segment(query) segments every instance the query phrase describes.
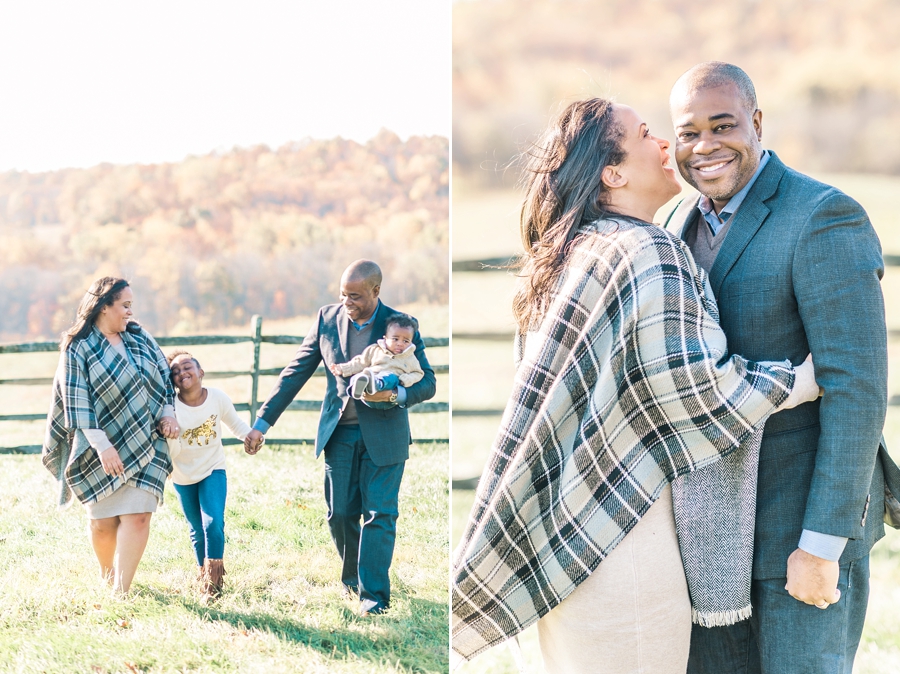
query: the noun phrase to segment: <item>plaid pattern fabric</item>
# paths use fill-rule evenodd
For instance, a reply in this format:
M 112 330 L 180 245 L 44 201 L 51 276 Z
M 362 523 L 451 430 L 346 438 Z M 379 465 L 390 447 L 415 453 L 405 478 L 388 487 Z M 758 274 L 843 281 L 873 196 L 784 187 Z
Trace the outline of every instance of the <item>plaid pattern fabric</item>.
M 71 344 L 61 356 L 53 385 L 53 396 L 42 453 L 43 464 L 60 482 L 60 505 L 68 504 L 73 496 L 83 503 L 93 503 L 111 494 L 125 483 L 152 492 L 162 501 L 165 481 L 172 469 L 165 439 L 154 429 L 166 404 L 173 405 L 174 391 L 165 357 L 152 337 L 142 329 L 134 334 L 128 331 L 121 334 L 130 358 L 122 358 L 95 326 L 91 334 Z M 118 452 L 125 467 L 125 479 L 105 475 L 97 452 L 90 447 L 78 429 L 103 429 Z
M 666 482 L 711 463 L 737 448 L 792 390 L 794 374 L 790 364 L 751 363 L 738 356 L 728 357 L 726 339 L 717 322 L 718 312 L 703 271 L 696 266 L 685 245 L 657 226 L 627 221 L 600 221 L 583 227 L 537 332 L 527 335 L 510 399 L 476 495 L 476 500 L 454 562 L 452 582 L 452 649 L 467 659 L 523 630 L 565 599 L 619 543 L 655 501 Z

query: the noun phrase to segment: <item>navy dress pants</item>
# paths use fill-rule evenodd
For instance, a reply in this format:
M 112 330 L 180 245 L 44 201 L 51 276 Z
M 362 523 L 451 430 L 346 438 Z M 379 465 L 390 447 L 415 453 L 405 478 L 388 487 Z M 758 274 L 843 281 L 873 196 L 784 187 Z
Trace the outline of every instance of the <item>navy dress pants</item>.
M 325 465 L 324 491 L 328 509 L 328 523 L 332 539 L 342 560 L 341 581 L 345 586 L 358 592 L 363 608 L 372 613 L 378 613 L 389 607 L 390 593 L 389 571 L 395 544 L 399 489 L 406 462 L 377 467 L 372 461 L 363 441 L 359 426 L 355 425 L 338 425 L 324 449 Z
M 838 586 L 841 592 L 841 600 L 823 610 L 797 601 L 785 591 L 786 578 L 753 580 L 751 592 L 753 611 L 751 619 L 726 627 L 707 628 L 692 625 L 688 674 L 851 674 L 865 619 L 869 588 L 869 556 L 841 565 Z

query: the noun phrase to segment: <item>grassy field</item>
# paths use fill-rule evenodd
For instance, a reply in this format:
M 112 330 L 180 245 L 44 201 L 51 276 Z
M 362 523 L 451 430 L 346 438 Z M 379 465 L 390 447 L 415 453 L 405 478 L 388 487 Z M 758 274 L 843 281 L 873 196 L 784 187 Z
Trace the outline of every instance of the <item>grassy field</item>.
M 870 602 L 864 634 L 854 670 L 855 674 L 885 674 L 900 671 L 900 615 L 896 610 L 900 596 L 900 531 L 891 530 L 872 552 Z M 455 189 L 453 199 L 453 257 L 459 260 L 508 255 L 519 251 L 518 219 L 519 197 L 515 192 L 478 192 Z M 455 340 L 452 349 L 453 408 L 503 409 L 511 388 L 513 375 L 511 343 Z M 511 333 L 515 327 L 509 309 L 516 279 L 505 273 L 454 273 L 452 301 L 454 333 Z M 845 175 L 815 176 L 842 189 L 864 205 L 879 235 L 885 253 L 900 254 L 900 217 L 892 197 L 900 190 L 900 178 Z M 496 417 L 453 417 L 452 422 L 452 477 L 467 478 L 480 474 L 500 418 Z M 511 674 L 520 670 L 506 647 L 498 647 L 457 670 L 464 674 Z M 900 330 L 900 268 L 887 268 L 882 284 L 886 300 L 888 326 Z M 452 539 L 454 546 L 459 539 L 475 494 L 470 491 L 455 491 L 452 495 Z M 524 633 L 520 640 L 527 672 L 541 671 L 536 631 L 533 627 Z M 896 459 L 900 460 L 900 407 L 890 407 L 884 433 Z M 889 393 L 900 394 L 900 342 L 893 340 L 889 346 Z M 668 205 L 659 214 L 669 212 Z
M 55 484 L 35 456 L 0 456 L 0 467 L 6 487 L 0 497 L 0 671 L 23 672 L 442 672 L 447 670 L 447 610 L 448 500 L 446 476 L 446 445 L 413 446 L 401 490 L 397 546 L 391 571 L 393 603 L 389 613 L 374 619 L 357 618 L 354 604 L 340 599 L 339 560 L 329 538 L 321 489 L 323 468 L 310 449 L 267 447 L 254 458 L 228 447 L 229 495 L 226 518 L 226 592 L 212 607 L 201 606 L 193 579 L 196 573 L 184 519 L 170 486 L 165 504 L 154 517 L 150 541 L 129 598 L 116 598 L 100 584 L 86 533 L 85 511 L 77 506 L 61 512 L 55 509 Z
M 339 561 L 328 534 L 322 493 L 323 461 L 314 459 L 312 447 L 278 448 L 277 438 L 314 437 L 318 412 L 286 413 L 269 434 L 269 443 L 257 457 L 247 457 L 238 447 L 228 447 L 229 495 L 226 518 L 226 593 L 214 606 L 201 607 L 193 579 L 196 574 L 185 521 L 170 487 L 164 505 L 154 517 L 150 541 L 129 598 L 115 598 L 99 583 L 86 531 L 87 520 L 80 506 L 59 513 L 55 507 L 55 485 L 37 456 L 0 456 L 0 470 L 5 487 L 0 497 L 0 672 L 337 672 L 356 673 L 443 672 L 447 670 L 447 579 L 449 499 L 447 480 L 449 453 L 447 444 L 413 445 L 401 490 L 397 547 L 391 569 L 393 607 L 385 616 L 362 620 L 355 615 L 355 605 L 340 598 Z M 50 386 L 0 386 L 0 407 L 10 413 L 35 413 L 47 410 Z M 1 378 L 52 377 L 58 355 L 48 354 L 0 355 Z M 249 369 L 253 353 L 247 344 L 192 349 L 207 370 Z M 44 422 L 0 422 L 0 446 L 41 442 Z M 414 438 L 447 438 L 450 424 L 447 412 L 410 415 Z M 402 307 L 418 317 L 426 336 L 449 335 L 448 307 Z M 250 377 L 206 380 L 227 392 L 236 403 L 249 400 Z M 262 345 L 262 367 L 281 367 L 288 362 L 297 347 Z M 306 334 L 310 318 L 264 323 L 263 334 Z M 325 379 L 315 378 L 298 397 L 321 401 Z M 449 400 L 449 376 L 439 374 L 435 400 Z M 448 348 L 431 348 L 428 356 L 434 364 L 449 362 Z M 264 400 L 276 378 L 261 379 L 259 396 Z M 246 335 L 247 329 L 237 328 L 219 332 Z

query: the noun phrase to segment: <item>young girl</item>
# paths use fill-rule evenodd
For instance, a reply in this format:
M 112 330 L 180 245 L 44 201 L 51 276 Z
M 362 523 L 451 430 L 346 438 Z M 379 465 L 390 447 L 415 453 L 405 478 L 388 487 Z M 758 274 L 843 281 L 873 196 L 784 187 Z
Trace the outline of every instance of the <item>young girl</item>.
M 223 563 L 224 543 L 224 514 L 227 486 L 221 427 L 223 422 L 237 438 L 245 439 L 250 430 L 249 425 L 238 417 L 232 402 L 222 390 L 202 387 L 203 371 L 197 359 L 182 349 L 168 355 L 172 380 L 177 391 L 175 399 L 175 415 L 182 432 L 176 440 L 169 440 L 169 449 L 174 468 L 172 475 L 174 487 L 189 525 L 190 536 L 199 566 L 204 601 L 216 598 L 221 592 L 225 571 Z

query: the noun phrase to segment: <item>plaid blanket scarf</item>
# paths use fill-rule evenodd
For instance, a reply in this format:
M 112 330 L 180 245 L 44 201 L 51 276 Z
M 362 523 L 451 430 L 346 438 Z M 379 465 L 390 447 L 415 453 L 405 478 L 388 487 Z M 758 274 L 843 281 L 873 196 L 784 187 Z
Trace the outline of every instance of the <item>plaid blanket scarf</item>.
M 93 503 L 111 494 L 125 483 L 152 492 L 162 501 L 165 481 L 172 470 L 165 439 L 154 429 L 165 405 L 174 403 L 174 391 L 165 357 L 152 337 L 142 329 L 120 333 L 132 362 L 118 353 L 95 326 L 92 333 L 83 339 L 74 342 L 62 353 L 53 384 L 53 395 L 42 452 L 42 463 L 60 483 L 60 505 L 69 505 L 73 496 L 83 503 Z M 103 429 L 118 452 L 125 468 L 125 478 L 107 476 L 103 470 L 98 453 L 92 449 L 78 429 Z
M 718 310 L 703 271 L 696 266 L 684 243 L 657 226 L 629 221 L 600 221 L 582 227 L 538 330 L 528 334 L 521 352 L 513 389 L 476 494 L 476 500 L 453 564 L 451 634 L 455 657 L 470 658 L 522 631 L 565 599 L 623 539 L 656 500 L 667 481 L 709 465 L 738 448 L 792 391 L 794 375 L 789 363 L 751 363 L 738 356 L 728 357 L 726 339 L 718 324 Z

